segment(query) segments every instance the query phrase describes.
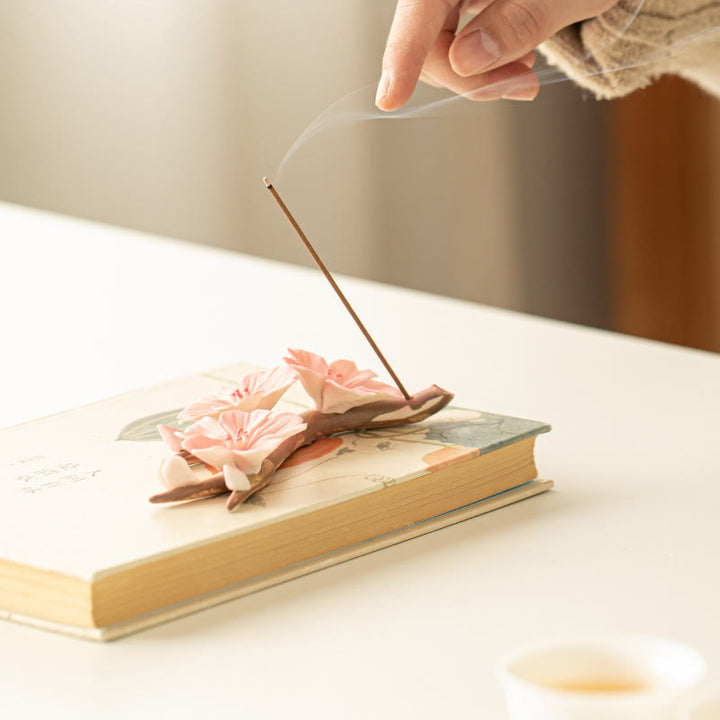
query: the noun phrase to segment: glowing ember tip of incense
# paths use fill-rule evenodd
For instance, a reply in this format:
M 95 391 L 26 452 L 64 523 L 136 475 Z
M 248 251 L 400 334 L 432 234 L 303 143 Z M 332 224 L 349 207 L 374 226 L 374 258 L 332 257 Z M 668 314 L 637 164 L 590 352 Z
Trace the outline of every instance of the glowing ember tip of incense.
M 267 177 L 263 177 L 263 181 L 267 188 L 273 187 L 272 186 L 268 178 Z

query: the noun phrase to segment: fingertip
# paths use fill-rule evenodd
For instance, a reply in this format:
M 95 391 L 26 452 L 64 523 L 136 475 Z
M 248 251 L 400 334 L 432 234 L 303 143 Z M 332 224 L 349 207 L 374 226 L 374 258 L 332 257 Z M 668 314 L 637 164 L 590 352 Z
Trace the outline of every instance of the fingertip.
M 386 97 L 380 101 L 376 101 L 376 107 L 380 110 L 384 112 L 392 112 L 401 108 L 404 103 L 394 99 Z
M 391 112 L 396 110 L 403 106 L 407 101 L 412 93 L 412 87 L 409 92 L 398 80 L 395 74 L 387 68 L 383 70 L 378 86 L 375 102 L 377 108 L 385 112 Z
M 526 55 L 518 59 L 517 61 L 529 69 L 531 69 L 534 67 L 536 60 L 536 55 L 535 51 L 531 51 Z
M 396 106 L 390 104 L 385 100 L 376 101 L 376 107 L 383 112 L 391 112 L 398 108 L 394 107 Z
M 376 107 L 383 112 L 392 112 L 398 109 L 403 104 L 396 101 L 391 95 L 378 93 L 375 102 Z
M 514 63 L 489 73 L 485 77 L 485 82 L 482 86 L 463 94 L 469 99 L 477 101 L 486 101 L 504 99 L 522 101 L 532 101 L 539 93 L 539 81 L 536 75 L 520 64 Z
M 538 78 L 534 72 L 526 72 L 517 77 L 508 89 L 502 95 L 503 99 L 518 101 L 531 101 L 535 99 L 539 93 L 540 87 Z
M 539 92 L 539 88 L 534 88 L 534 89 L 522 87 L 515 90 L 511 90 L 505 93 L 502 97 L 502 99 L 524 102 L 529 102 L 535 100 Z
M 383 69 L 378 85 L 376 94 L 375 103 L 378 108 L 382 110 L 385 109 L 384 104 L 390 88 L 390 75 L 388 70 Z

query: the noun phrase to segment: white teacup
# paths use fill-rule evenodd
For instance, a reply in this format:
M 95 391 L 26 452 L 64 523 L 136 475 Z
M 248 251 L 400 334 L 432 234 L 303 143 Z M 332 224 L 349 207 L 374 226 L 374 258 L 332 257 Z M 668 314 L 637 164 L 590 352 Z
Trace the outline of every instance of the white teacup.
M 588 635 L 552 640 L 523 649 L 506 660 L 501 670 L 511 720 L 676 720 L 679 704 L 684 693 L 696 684 L 705 672 L 705 662 L 695 650 L 673 641 L 657 637 L 612 635 Z

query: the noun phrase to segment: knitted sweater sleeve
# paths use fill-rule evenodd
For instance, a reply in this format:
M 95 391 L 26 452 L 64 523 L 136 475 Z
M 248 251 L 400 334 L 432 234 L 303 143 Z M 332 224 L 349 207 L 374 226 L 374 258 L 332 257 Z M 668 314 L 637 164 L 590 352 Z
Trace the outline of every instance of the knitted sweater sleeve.
M 599 98 L 619 97 L 646 86 L 663 74 L 676 74 L 695 82 L 709 92 L 720 97 L 720 0 L 621 0 L 613 8 L 598 17 L 567 27 L 539 47 L 550 63 L 557 66 L 578 84 L 590 90 Z

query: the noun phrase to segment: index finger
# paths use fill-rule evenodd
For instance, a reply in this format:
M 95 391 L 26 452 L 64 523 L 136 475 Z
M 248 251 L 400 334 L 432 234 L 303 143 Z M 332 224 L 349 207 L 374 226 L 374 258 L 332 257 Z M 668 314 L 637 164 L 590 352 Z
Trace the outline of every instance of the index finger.
M 457 0 L 399 0 L 389 34 L 383 59 L 381 79 L 378 88 L 376 103 L 379 108 L 386 111 L 391 111 L 399 108 L 409 99 L 417 84 L 426 58 L 441 31 L 457 9 Z

